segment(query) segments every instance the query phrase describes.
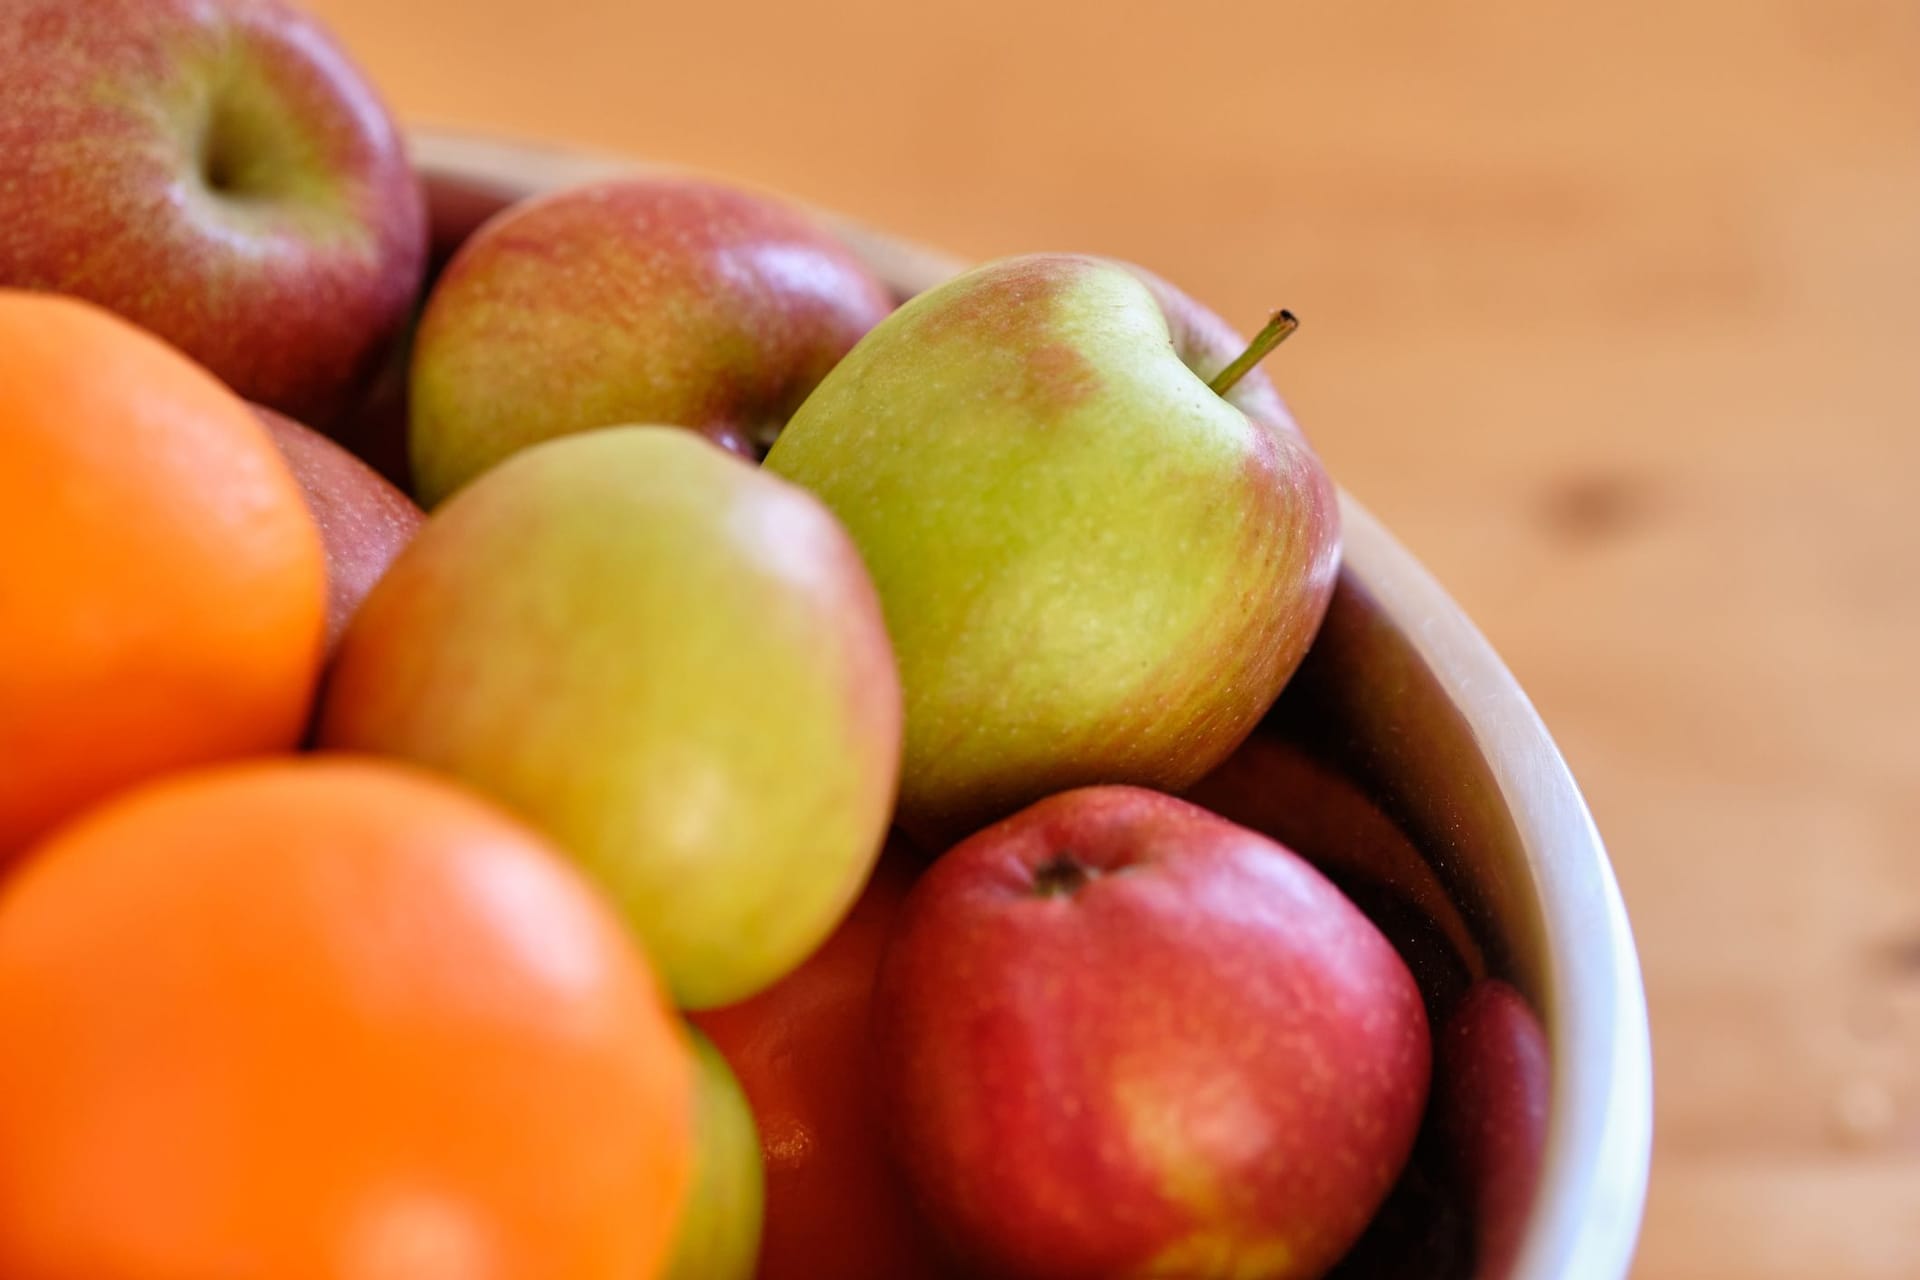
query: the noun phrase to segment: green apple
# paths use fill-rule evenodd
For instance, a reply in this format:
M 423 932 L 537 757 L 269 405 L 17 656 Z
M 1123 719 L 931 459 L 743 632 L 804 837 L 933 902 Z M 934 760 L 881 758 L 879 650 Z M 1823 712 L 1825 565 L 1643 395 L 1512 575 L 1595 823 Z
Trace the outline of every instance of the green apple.
M 645 176 L 590 183 L 525 201 L 486 221 L 459 249 L 434 287 L 417 333 L 410 384 L 410 451 L 419 494 L 429 506 L 520 447 L 567 433 L 617 423 L 646 422 L 686 426 L 755 459 L 823 375 L 892 307 L 892 298 L 846 246 L 808 215 L 776 199 L 690 177 Z
M 372 86 L 316 18 L 284 0 L 5 0 L 0 9 L 0 285 L 72 293 L 112 309 L 185 351 L 246 397 L 326 429 L 373 373 L 409 312 L 423 274 L 427 228 L 422 191 L 393 120 Z
M 899 819 L 921 837 L 961 834 L 1047 794 L 1094 782 L 1132 782 L 1174 791 L 1198 779 L 1248 734 L 1303 657 L 1332 594 L 1339 543 L 1332 484 L 1264 377 L 1233 358 L 1239 345 L 1223 323 L 1163 282 L 1107 259 L 1047 254 L 991 263 L 916 298 L 880 324 L 820 383 L 773 446 L 765 467 L 816 492 L 848 527 L 880 591 L 904 686 L 907 724 Z M 1285 335 L 1279 317 L 1261 345 Z
M 755 1275 L 764 1214 L 764 1172 L 757 1126 L 746 1096 L 724 1057 L 702 1032 L 689 1028 L 697 1069 L 694 1130 L 696 1142 L 692 1185 L 665 1280 L 748 1280 Z
M 886 834 L 900 760 L 901 696 L 878 601 L 852 542 L 819 501 L 678 427 L 627 427 L 578 434 L 527 449 L 467 487 L 430 517 L 359 609 L 342 640 L 321 708 L 320 744 L 401 756 L 450 773 L 503 801 L 549 833 L 599 881 L 648 949 L 682 1007 L 706 1007 L 745 998 L 793 968 L 830 933 L 860 891 Z

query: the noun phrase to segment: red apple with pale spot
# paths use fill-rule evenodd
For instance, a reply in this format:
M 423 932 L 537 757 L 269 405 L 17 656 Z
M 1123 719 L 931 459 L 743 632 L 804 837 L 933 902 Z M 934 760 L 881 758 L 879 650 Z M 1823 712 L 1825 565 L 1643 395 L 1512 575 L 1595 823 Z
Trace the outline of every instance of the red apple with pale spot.
M 977 1272 L 1020 1280 L 1094 1280 L 1117 1276 L 1299 1280 L 1320 1276 L 1355 1241 L 1394 1183 L 1413 1145 L 1427 1096 L 1432 1045 L 1419 989 L 1392 945 L 1327 879 L 1282 846 L 1176 798 L 1131 787 L 1091 787 L 1049 798 L 953 847 L 920 879 L 904 906 L 877 981 L 874 1018 L 879 1084 L 893 1148 L 926 1215 Z
M 250 399 L 323 427 L 359 393 L 403 323 L 422 281 L 427 222 L 421 188 L 387 108 L 360 72 L 317 20 L 281 0 L 8 0 L 0 16 L 0 285 L 69 293 L 105 306 L 172 342 Z
M 844 244 L 811 217 L 781 201 L 721 184 L 685 177 L 637 177 L 588 184 L 524 201 L 488 221 L 465 242 L 434 287 L 416 335 L 410 383 L 410 451 L 417 493 L 429 506 L 519 449 L 557 436 L 608 425 L 671 425 L 695 429 L 735 452 L 757 459 L 820 379 L 892 308 L 891 296 Z

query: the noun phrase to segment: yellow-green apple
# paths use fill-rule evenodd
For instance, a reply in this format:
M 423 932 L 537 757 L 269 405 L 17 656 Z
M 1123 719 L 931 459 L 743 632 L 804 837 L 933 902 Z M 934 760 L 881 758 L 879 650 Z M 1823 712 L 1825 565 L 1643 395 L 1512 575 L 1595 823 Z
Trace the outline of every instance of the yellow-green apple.
M 944 1273 L 934 1241 L 906 1192 L 886 1148 L 875 1091 L 869 1025 L 874 982 L 882 953 L 923 857 L 898 840 L 889 845 L 857 903 L 833 935 L 797 969 L 749 1000 L 692 1015 L 733 1067 L 759 1120 L 767 1180 L 765 1224 L 757 1280 L 927 1280 Z
M 1118 781 L 1178 790 L 1222 760 L 1259 720 L 1305 652 L 1332 592 L 1338 548 L 1337 511 L 1326 474 L 1264 377 L 1232 359 L 1237 344 L 1223 323 L 1161 282 L 1113 261 L 1048 254 L 991 263 L 912 300 L 874 329 L 806 400 L 768 454 L 766 467 L 815 491 L 846 524 L 875 579 L 898 656 L 908 709 L 901 824 L 928 843 L 973 829 L 1039 797 L 1076 785 Z
M 1437 1125 L 1456 1184 L 1462 1188 L 1473 1220 L 1477 1280 L 1504 1280 L 1512 1272 L 1527 1223 L 1545 1145 L 1551 1081 L 1550 1057 L 1544 1030 L 1528 1002 L 1514 987 L 1496 978 L 1477 982 L 1443 1025 L 1436 1039 L 1435 1106 Z
M 954 1248 L 986 1275 L 1061 1280 L 1127 1275 L 1249 1279 L 1318 1277 L 1354 1241 L 1393 1184 L 1412 1146 L 1427 1095 L 1431 1047 L 1419 990 L 1391 943 L 1331 883 L 1286 848 L 1180 800 L 1138 788 L 1106 786 L 1055 795 L 953 847 L 914 886 L 882 963 L 875 998 L 876 1057 L 892 1144 L 926 1212 Z
M 794 967 L 829 934 L 859 892 L 884 840 L 897 777 L 901 728 L 899 687 L 876 595 L 849 538 L 812 496 L 678 427 L 628 427 L 582 433 L 532 447 L 480 478 L 432 515 L 354 616 L 337 654 L 321 710 L 320 743 L 405 757 L 445 771 L 499 798 L 547 831 L 595 876 L 644 942 L 683 1008 L 705 1007 L 745 998 Z
M 10 0 L 0 21 L 0 227 L 0 284 L 68 292 L 107 306 L 174 343 L 248 398 L 324 427 L 376 366 L 419 289 L 427 233 L 421 190 L 387 109 L 354 64 L 315 19 L 279 0 Z
M 623 422 L 663 423 L 693 428 L 742 454 L 756 457 L 821 378 L 891 307 L 891 298 L 844 245 L 806 215 L 770 198 L 714 183 L 681 177 L 636 177 L 572 188 L 521 203 L 486 223 L 466 241 L 435 285 L 417 334 L 412 366 L 410 448 L 418 493 L 429 506 L 520 447 L 570 432 Z
M 325 647 L 330 655 L 354 612 L 419 527 L 423 514 L 409 498 L 358 458 L 331 439 L 272 410 L 255 405 L 255 409 L 302 488 L 309 509 L 319 527 L 326 550 L 328 591 Z
M 749 1280 L 754 1276 L 761 1235 L 764 1201 L 764 1176 L 759 1135 L 749 1103 L 727 1062 L 705 1035 L 691 1030 L 697 1074 L 695 1092 L 695 1154 L 692 1184 L 664 1280 Z

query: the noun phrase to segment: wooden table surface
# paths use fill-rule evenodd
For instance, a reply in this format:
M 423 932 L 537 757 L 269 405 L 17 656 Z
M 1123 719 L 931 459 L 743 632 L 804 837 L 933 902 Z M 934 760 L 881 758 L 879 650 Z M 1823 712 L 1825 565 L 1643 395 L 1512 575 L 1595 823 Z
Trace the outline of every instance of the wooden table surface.
M 1656 1280 L 1912 1280 L 1920 1275 L 1920 509 L 1920 8 L 1906 0 L 1615 0 L 1611 3 L 983 0 L 940 6 L 860 0 L 707 4 L 601 0 L 315 0 L 408 118 L 595 145 L 691 165 L 784 190 L 966 256 L 1073 247 L 1135 258 L 1171 276 L 1245 326 L 1282 302 L 1303 315 L 1303 333 L 1269 365 L 1333 470 L 1435 570 L 1503 653 L 1557 735 L 1608 837 L 1640 940 L 1655 1030 L 1657 1150 L 1638 1276 Z

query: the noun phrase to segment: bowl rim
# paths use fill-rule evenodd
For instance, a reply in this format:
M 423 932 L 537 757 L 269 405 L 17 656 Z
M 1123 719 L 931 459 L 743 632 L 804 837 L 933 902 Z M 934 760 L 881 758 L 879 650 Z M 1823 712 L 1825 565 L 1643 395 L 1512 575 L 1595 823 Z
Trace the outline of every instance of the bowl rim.
M 1434 578 L 1363 506 L 1341 491 L 1346 563 L 1435 677 L 1466 723 L 1492 774 L 1517 833 L 1532 897 L 1541 922 L 1552 1073 L 1547 1142 L 1528 1225 L 1510 1280 L 1619 1280 L 1629 1272 L 1644 1209 L 1652 1140 L 1652 1066 L 1647 1008 L 1636 946 L 1613 869 L 1583 796 L 1537 710 L 1484 636 Z
M 1631 1265 L 1645 1204 L 1652 1140 L 1652 1064 L 1646 999 L 1632 931 L 1611 864 L 1583 796 L 1540 716 L 1492 646 L 1428 571 L 1344 488 L 1340 493 L 1345 563 L 1440 684 L 1483 755 L 1518 834 L 1529 891 L 1543 931 L 1552 1076 L 1546 1149 L 1526 1231 L 1509 1280 L 1622 1280 Z M 421 172 L 495 187 L 503 195 L 527 195 L 562 186 L 643 172 L 697 172 L 602 152 L 441 128 L 422 128 L 409 134 L 414 163 Z M 910 294 L 963 271 L 965 262 L 886 234 L 834 212 L 813 208 L 883 279 Z

